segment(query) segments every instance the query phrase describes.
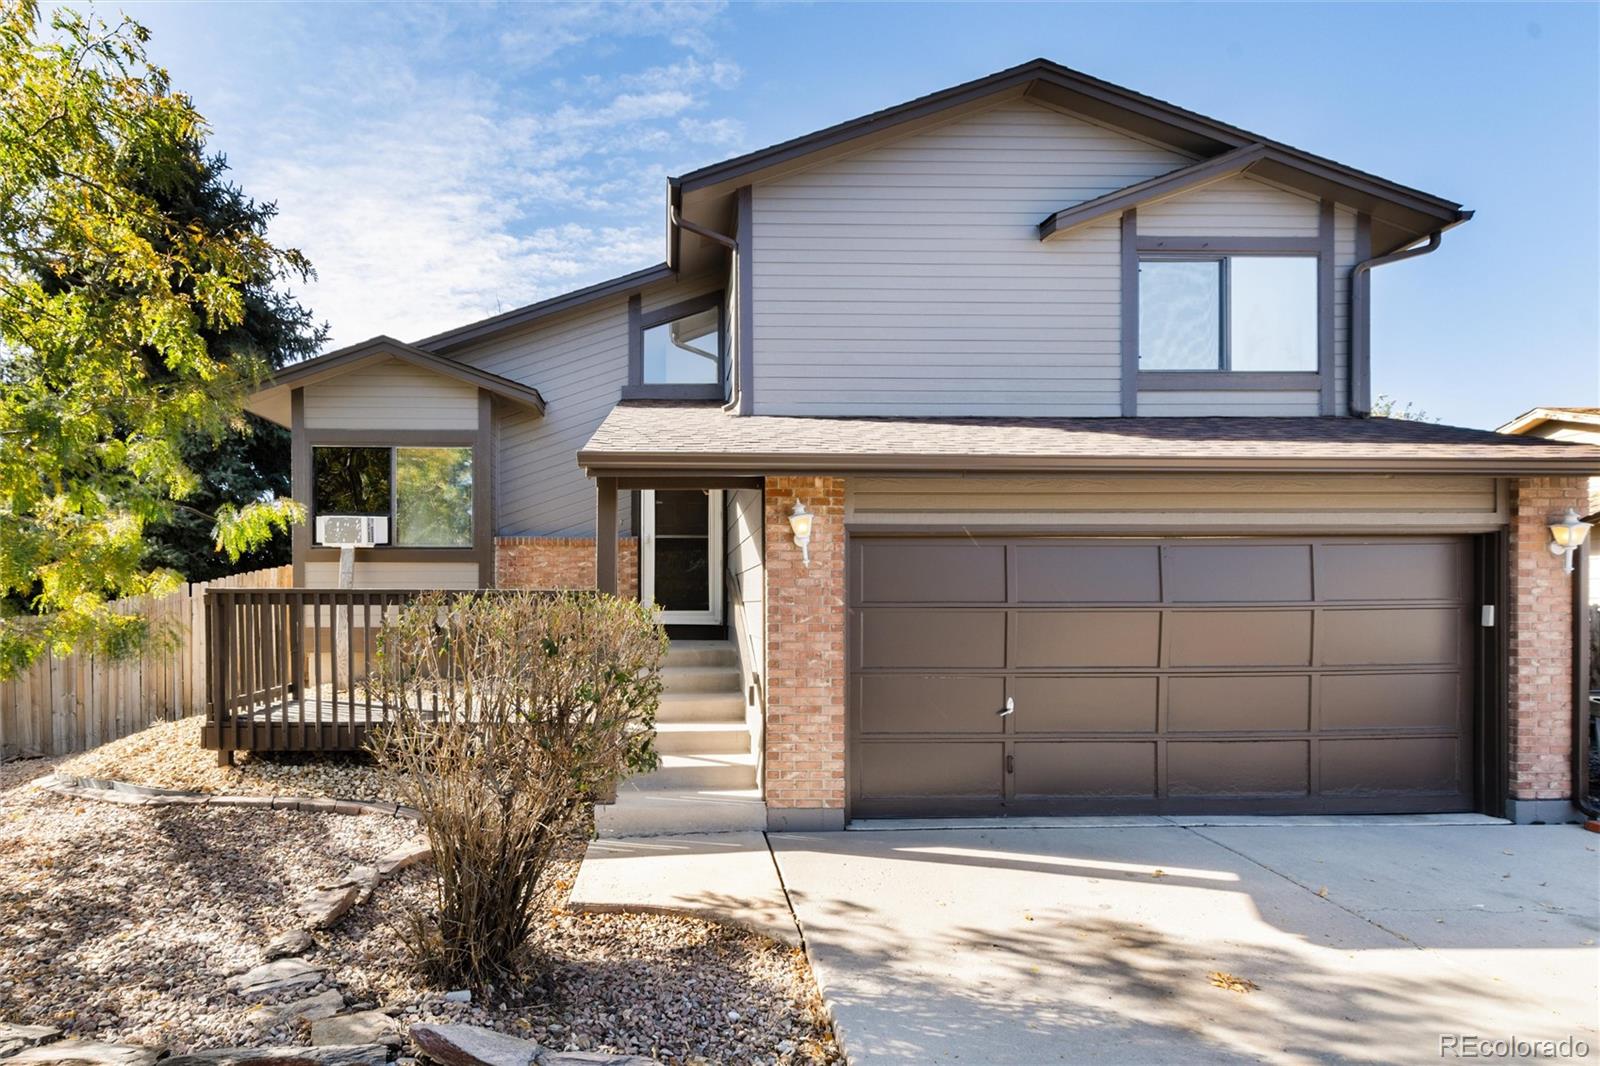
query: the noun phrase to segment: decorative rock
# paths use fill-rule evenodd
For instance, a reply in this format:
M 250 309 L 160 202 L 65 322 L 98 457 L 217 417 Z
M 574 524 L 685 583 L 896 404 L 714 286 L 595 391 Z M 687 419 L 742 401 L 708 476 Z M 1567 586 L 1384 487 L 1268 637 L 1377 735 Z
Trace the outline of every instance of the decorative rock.
M 333 1017 L 345 1007 L 342 994 L 337 989 L 330 989 L 321 993 L 285 1004 L 264 1004 L 247 1012 L 246 1018 L 258 1028 L 265 1029 L 294 1018 L 303 1018 L 309 1021 Z
M 325 929 L 339 920 L 354 906 L 361 892 L 361 886 L 352 882 L 330 886 L 320 886 L 308 894 L 298 907 L 298 911 L 312 928 Z
M 52 1027 L 32 1025 L 17 1025 L 0 1023 L 0 1058 L 4 1058 L 23 1050 L 58 1039 L 62 1035 L 60 1030 Z
M 543 1051 L 536 1060 L 537 1066 L 655 1066 L 655 1060 L 649 1058 L 625 1054 L 614 1054 L 599 1052 L 557 1052 Z
M 537 1043 L 513 1037 L 482 1027 L 466 1025 L 422 1025 L 412 1025 L 409 1030 L 410 1041 L 421 1053 L 442 1066 L 532 1066 L 540 1062 L 541 1048 Z
M 282 932 L 263 949 L 263 960 L 267 961 L 301 955 L 312 948 L 315 942 L 308 931 L 299 929 Z
M 470 1003 L 472 998 L 470 990 L 466 989 L 448 991 L 442 997 L 445 1002 L 460 1003 Z
M 385 1066 L 390 1050 L 381 1044 L 311 1047 L 236 1048 L 205 1051 L 163 1060 L 162 1066 Z
M 227 981 L 227 988 L 239 995 L 254 998 L 314 986 L 322 980 L 323 971 L 308 964 L 301 958 L 286 958 L 265 963 Z
M 399 1047 L 403 1041 L 401 1028 L 394 1018 L 380 1011 L 371 1010 L 357 1013 L 339 1015 L 313 1021 L 310 1028 L 310 1041 L 315 1046 L 370 1044 L 381 1044 L 391 1047 Z
M 5 1060 L 7 1066 L 153 1066 L 158 1057 L 158 1050 L 132 1045 L 111 1044 L 79 1039 L 71 1039 L 24 1050 Z
M 390 852 L 379 859 L 375 865 L 379 874 L 386 877 L 406 868 L 431 859 L 431 845 L 424 839 Z

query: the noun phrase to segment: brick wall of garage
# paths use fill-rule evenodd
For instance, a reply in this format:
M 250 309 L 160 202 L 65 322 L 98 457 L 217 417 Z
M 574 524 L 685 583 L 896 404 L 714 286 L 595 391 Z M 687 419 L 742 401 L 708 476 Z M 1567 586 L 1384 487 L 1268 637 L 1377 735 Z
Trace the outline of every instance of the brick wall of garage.
M 839 477 L 768 477 L 765 483 L 765 548 L 767 595 L 767 710 L 765 790 L 770 826 L 798 830 L 842 827 L 846 800 L 845 637 L 845 482 Z M 797 500 L 815 515 L 810 546 L 810 566 L 806 566 L 792 538 L 789 515 Z
M 1513 483 L 1510 538 L 1509 697 L 1509 793 L 1514 801 L 1559 800 L 1573 796 L 1572 749 L 1574 734 L 1572 616 L 1572 577 L 1564 572 L 1564 559 L 1551 553 L 1548 525 L 1571 507 L 1582 512 L 1589 500 L 1586 478 L 1521 479 Z
M 586 589 L 596 587 L 595 556 L 595 540 L 590 538 L 530 537 L 497 537 L 495 557 L 496 586 L 502 588 L 547 589 Z M 619 593 L 626 598 L 638 598 L 638 538 L 620 538 L 618 552 Z

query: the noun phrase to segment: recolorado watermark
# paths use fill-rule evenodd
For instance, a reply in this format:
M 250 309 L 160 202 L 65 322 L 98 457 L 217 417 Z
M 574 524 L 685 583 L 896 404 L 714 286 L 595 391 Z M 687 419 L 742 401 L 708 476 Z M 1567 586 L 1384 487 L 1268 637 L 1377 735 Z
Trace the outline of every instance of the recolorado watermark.
M 1580 1059 L 1588 1057 L 1591 1049 L 1588 1042 L 1576 1036 L 1560 1038 L 1530 1039 L 1513 1036 L 1494 1038 L 1470 1034 L 1441 1034 L 1439 1038 L 1439 1057 L 1465 1059 Z

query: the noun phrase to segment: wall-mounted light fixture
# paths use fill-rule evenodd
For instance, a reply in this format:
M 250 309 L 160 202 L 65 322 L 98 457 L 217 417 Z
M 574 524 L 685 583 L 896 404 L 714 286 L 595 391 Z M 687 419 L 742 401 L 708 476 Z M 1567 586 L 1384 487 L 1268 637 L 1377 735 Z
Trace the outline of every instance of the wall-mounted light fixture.
M 1571 574 L 1574 569 L 1573 559 L 1575 553 L 1583 544 L 1591 527 L 1589 523 L 1582 521 L 1574 509 L 1569 508 L 1562 520 L 1549 526 L 1552 537 L 1550 548 L 1552 554 L 1565 556 L 1565 572 Z
M 795 545 L 800 548 L 804 565 L 809 568 L 809 546 L 814 516 L 807 510 L 802 502 L 795 501 L 789 516 L 789 520 Z

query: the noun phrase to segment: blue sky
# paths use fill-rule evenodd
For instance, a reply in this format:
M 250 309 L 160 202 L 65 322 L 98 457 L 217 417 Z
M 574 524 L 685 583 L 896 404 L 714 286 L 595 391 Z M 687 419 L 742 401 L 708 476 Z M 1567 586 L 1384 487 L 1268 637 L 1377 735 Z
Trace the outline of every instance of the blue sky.
M 1447 235 L 1440 253 L 1375 274 L 1375 386 L 1456 424 L 1492 426 L 1535 404 L 1600 404 L 1600 7 L 1589 4 L 718 5 L 374 5 L 131 3 L 124 8 L 153 30 L 152 53 L 194 97 L 248 192 L 283 209 L 274 236 L 307 252 L 321 274 L 302 294 L 343 345 L 382 331 L 410 339 L 661 260 L 664 177 L 1004 68 L 1039 55 L 1467 205 L 1478 217 Z

